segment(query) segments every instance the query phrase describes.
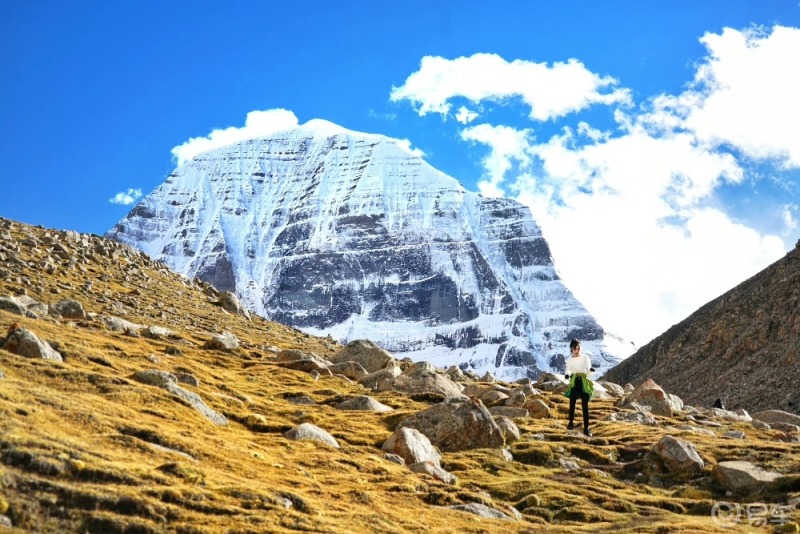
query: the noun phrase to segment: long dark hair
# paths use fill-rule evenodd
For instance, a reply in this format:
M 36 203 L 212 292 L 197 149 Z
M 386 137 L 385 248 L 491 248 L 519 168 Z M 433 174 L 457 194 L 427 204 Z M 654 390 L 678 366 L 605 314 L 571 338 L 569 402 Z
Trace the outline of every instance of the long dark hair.
M 580 341 L 576 339 L 573 338 L 570 343 L 570 351 L 573 351 L 575 347 L 580 345 Z

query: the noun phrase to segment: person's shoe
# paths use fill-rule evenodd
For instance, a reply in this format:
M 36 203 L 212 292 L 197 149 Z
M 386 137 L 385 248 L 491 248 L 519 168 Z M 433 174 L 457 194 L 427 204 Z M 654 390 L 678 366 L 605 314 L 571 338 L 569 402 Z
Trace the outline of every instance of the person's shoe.
M 588 437 L 592 437 L 592 435 L 591 431 L 587 428 L 585 428 L 583 434 Z
M 567 426 L 567 430 L 573 430 L 574 426 L 573 422 L 569 422 Z

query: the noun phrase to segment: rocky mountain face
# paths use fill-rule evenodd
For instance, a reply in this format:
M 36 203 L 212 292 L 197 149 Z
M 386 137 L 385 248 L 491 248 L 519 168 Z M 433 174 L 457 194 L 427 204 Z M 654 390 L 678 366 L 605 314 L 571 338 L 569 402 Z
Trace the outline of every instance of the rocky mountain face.
M 643 347 L 637 352 L 605 375 L 606 379 L 616 382 L 638 384 L 649 377 L 691 403 L 710 405 L 719 397 L 728 408 L 745 408 L 750 410 L 779 409 L 800 413 L 800 391 L 794 379 L 800 372 L 800 241 L 797 246 L 783 258 L 703 307 Z
M 546 241 L 527 209 L 513 200 L 485 198 L 465 190 L 456 180 L 440 172 L 390 138 L 352 132 L 323 121 L 311 121 L 297 129 L 240 143 L 200 155 L 176 169 L 163 184 L 145 198 L 106 235 L 138 248 L 182 274 L 208 281 L 220 290 L 234 291 L 246 307 L 261 315 L 316 335 L 329 335 L 343 343 L 356 338 L 370 338 L 393 353 L 446 366 L 452 364 L 509 377 L 538 376 L 541 370 L 561 370 L 570 338 L 580 338 L 598 370 L 610 368 L 633 350 L 604 331 L 559 279 Z

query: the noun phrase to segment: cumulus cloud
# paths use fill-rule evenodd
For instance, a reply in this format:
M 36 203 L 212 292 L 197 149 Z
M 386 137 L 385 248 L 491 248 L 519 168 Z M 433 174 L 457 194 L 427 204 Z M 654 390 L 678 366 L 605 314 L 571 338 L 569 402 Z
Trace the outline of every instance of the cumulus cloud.
M 541 141 L 519 126 L 478 124 L 461 128 L 461 139 L 489 147 L 479 191 L 488 196 L 512 195 L 529 207 L 549 242 L 560 273 L 568 286 L 606 328 L 642 345 L 704 304 L 784 255 L 789 246 L 782 238 L 749 226 L 717 197 L 722 185 L 730 190 L 758 180 L 761 174 L 753 165 L 774 165 L 778 174 L 800 167 L 800 33 L 800 29 L 776 27 L 770 32 L 758 29 L 705 34 L 700 40 L 708 48 L 686 90 L 676 95 L 660 94 L 633 108 L 628 92 L 612 78 L 596 76 L 575 60 L 550 66 L 520 60 L 509 62 L 488 53 L 452 60 L 427 56 L 402 87 L 392 89 L 392 100 L 409 99 L 421 113 L 451 114 L 452 98 L 463 97 L 489 111 L 491 103 L 505 103 L 509 97 L 520 97 L 530 108 L 531 120 L 557 119 L 595 103 L 614 105 L 615 129 L 601 130 L 583 120 Z M 798 229 L 797 204 L 790 200 L 780 207 L 782 225 L 789 231 Z M 464 125 L 467 115 L 460 108 L 455 117 Z
M 208 136 L 192 138 L 180 145 L 173 148 L 171 152 L 180 165 L 190 160 L 199 154 L 248 139 L 266 136 L 282 131 L 288 130 L 298 126 L 298 119 L 292 111 L 278 108 L 276 109 L 249 112 L 246 117 L 245 126 L 241 127 L 230 127 L 223 129 L 215 129 Z
M 478 117 L 478 113 L 471 110 L 464 106 L 461 106 L 455 116 L 457 121 L 462 124 L 467 124 L 471 122 Z
M 130 188 L 123 192 L 118 192 L 115 196 L 109 199 L 109 202 L 113 204 L 127 205 L 131 205 L 137 200 L 142 197 L 142 193 L 141 189 L 136 189 Z
M 627 89 L 617 87 L 617 80 L 608 76 L 601 76 L 588 70 L 579 60 L 571 59 L 566 62 L 556 62 L 551 65 L 522 60 L 507 61 L 496 54 L 479 53 L 469 57 L 459 57 L 452 60 L 437 56 L 426 56 L 422 58 L 419 70 L 411 74 L 402 86 L 393 88 L 390 97 L 392 101 L 408 100 L 416 107 L 419 114 L 436 113 L 447 115 L 451 112 L 451 98 L 463 97 L 475 104 L 485 100 L 500 102 L 512 98 L 519 98 L 530 107 L 530 119 L 542 121 L 562 116 L 585 108 L 596 103 L 609 104 L 630 102 L 630 95 Z M 459 116 L 463 118 L 468 116 L 459 111 Z
M 488 145 L 491 150 L 488 156 L 482 161 L 488 178 L 478 182 L 479 191 L 486 197 L 501 197 L 505 194 L 500 187 L 507 173 L 516 162 L 522 171 L 530 165 L 531 159 L 527 152 L 530 146 L 528 139 L 531 130 L 519 130 L 506 126 L 494 126 L 487 124 L 481 124 L 462 130 L 461 135 L 462 139 Z

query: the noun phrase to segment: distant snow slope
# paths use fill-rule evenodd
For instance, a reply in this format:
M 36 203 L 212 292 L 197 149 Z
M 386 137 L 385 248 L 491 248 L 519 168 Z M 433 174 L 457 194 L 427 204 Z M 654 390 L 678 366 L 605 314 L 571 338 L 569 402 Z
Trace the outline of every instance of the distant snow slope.
M 457 181 L 432 167 L 391 138 L 349 131 L 326 121 L 314 120 L 298 128 L 204 153 L 177 168 L 164 183 L 146 197 L 106 235 L 132 245 L 186 275 L 207 280 L 220 289 L 235 291 L 248 307 L 259 314 L 318 335 L 330 334 L 339 341 L 370 338 L 398 356 L 429 361 L 439 366 L 461 365 L 509 379 L 562 368 L 570 338 L 578 337 L 600 373 L 631 353 L 634 347 L 606 333 L 560 281 L 547 244 L 528 209 L 513 200 L 484 198 L 463 188 Z

